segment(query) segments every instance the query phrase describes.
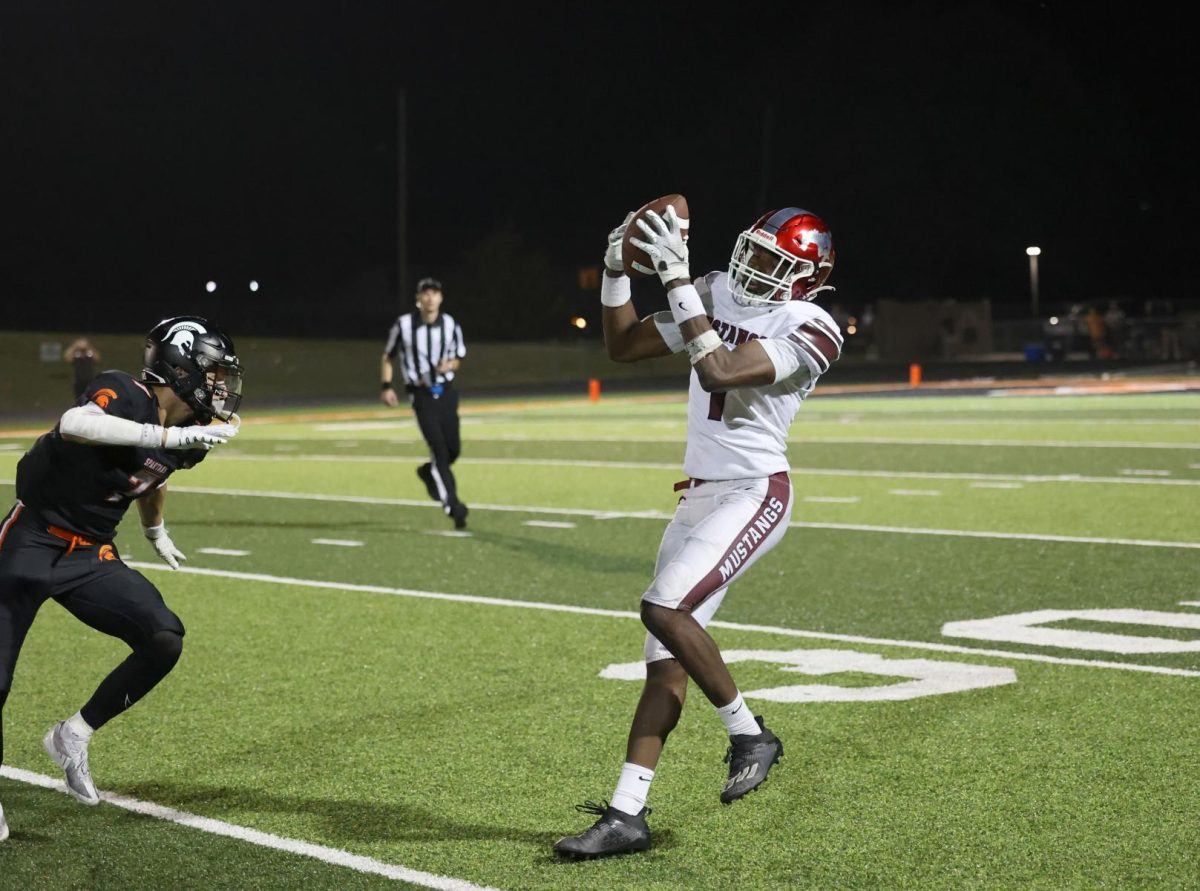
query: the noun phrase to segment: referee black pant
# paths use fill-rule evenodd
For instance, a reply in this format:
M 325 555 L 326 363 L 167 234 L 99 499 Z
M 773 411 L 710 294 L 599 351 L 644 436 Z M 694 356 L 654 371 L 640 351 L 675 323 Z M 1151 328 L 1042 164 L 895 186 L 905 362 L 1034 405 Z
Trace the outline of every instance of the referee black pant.
M 457 494 L 455 478 L 450 466 L 459 458 L 461 445 L 458 409 L 458 393 L 449 385 L 444 383 L 441 395 L 435 395 L 429 388 L 419 387 L 411 389 L 412 404 L 421 432 L 429 447 L 431 472 L 438 496 L 448 513 L 460 503 Z

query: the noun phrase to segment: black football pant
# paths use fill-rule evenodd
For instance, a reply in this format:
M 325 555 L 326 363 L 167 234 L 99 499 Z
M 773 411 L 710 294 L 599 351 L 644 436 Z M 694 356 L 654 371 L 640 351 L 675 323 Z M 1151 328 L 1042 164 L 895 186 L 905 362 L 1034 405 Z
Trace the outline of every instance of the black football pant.
M 181 621 L 165 604 L 158 590 L 142 575 L 124 564 L 111 544 L 74 545 L 50 533 L 43 521 L 19 503 L 0 524 L 0 762 L 3 758 L 2 708 L 11 688 L 16 663 L 22 644 L 40 606 L 52 598 L 88 626 L 120 639 L 130 646 L 132 653 L 105 678 L 81 710 L 83 719 L 95 730 L 142 698 L 174 667 L 181 653 L 184 628 Z M 60 655 L 64 662 L 73 658 L 69 650 Z
M 452 388 L 446 385 L 440 396 L 434 396 L 426 387 L 412 390 L 412 405 L 422 434 L 430 449 L 432 473 L 439 497 L 448 512 L 459 503 L 454 476 L 450 466 L 459 458 L 461 445 L 458 409 L 458 393 Z

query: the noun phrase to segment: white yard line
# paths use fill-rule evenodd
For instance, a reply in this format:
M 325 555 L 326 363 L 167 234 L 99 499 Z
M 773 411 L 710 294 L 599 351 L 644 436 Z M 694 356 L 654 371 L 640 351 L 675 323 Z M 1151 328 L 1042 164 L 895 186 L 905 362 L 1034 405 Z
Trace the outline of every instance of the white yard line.
M 414 589 L 277 576 L 268 574 L 182 566 L 178 572 L 314 589 L 364 592 L 419 599 L 606 617 L 641 621 L 639 612 L 520 600 L 508 598 L 426 591 Z M 708 623 L 710 627 L 802 638 L 951 653 L 1063 665 L 1120 670 L 1200 678 L 1200 671 L 1157 666 L 1053 656 L 1040 654 L 977 648 L 931 642 L 881 638 L 811 631 L 778 626 L 736 623 L 715 620 Z M 129 566 L 142 570 L 172 571 L 160 563 L 130 562 Z
M 863 444 L 882 445 L 934 445 L 1086 449 L 1149 449 L 1200 450 L 1200 444 L 1190 443 L 1116 441 L 1092 441 L 1046 440 L 1031 441 L 1004 439 L 954 439 L 875 437 L 835 437 L 806 436 L 789 439 L 791 443 Z
M 979 538 L 1003 540 L 1017 540 L 1190 549 L 1200 549 L 1200 542 L 1190 542 L 1024 533 L 1017 533 L 913 527 L 898 527 L 866 524 L 825 523 L 792 521 L 790 527 L 849 531 Z M 205 487 L 171 486 L 171 492 L 353 503 L 421 507 L 440 507 L 427 500 L 415 499 L 390 499 L 377 497 L 245 490 Z M 471 510 L 561 515 L 590 517 L 596 519 L 642 519 L 671 520 L 671 513 L 647 511 L 634 512 L 602 511 L 591 509 L 512 505 L 473 504 Z
M 365 542 L 357 540 L 348 540 L 321 538 L 316 538 L 311 540 L 311 544 L 344 547 L 361 547 L 365 545 Z
M 111 792 L 100 792 L 100 799 L 116 807 L 211 834 L 314 859 L 334 866 L 445 891 L 493 891 L 489 888 L 455 878 L 423 872 L 400 865 L 387 863 L 339 849 L 283 837 L 219 820 L 208 818 Z M 0 775 L 12 780 L 47 789 L 64 791 L 63 780 L 8 766 L 1 766 Z
M 577 524 L 572 522 L 531 520 L 527 520 L 522 524 L 526 526 L 548 528 L 572 529 L 577 527 Z
M 1158 485 L 1200 486 L 1200 479 L 1166 479 L 1123 476 L 1113 477 L 1091 477 L 1074 474 L 1010 474 L 924 471 L 866 470 L 835 468 L 794 467 L 790 471 L 793 476 L 831 476 L 860 478 L 934 479 L 957 480 L 991 480 L 1055 483 L 1145 484 Z M 671 470 L 682 474 L 679 462 L 649 462 L 532 458 L 461 458 L 460 465 L 490 465 L 585 467 L 605 469 Z M 362 455 L 358 456 L 313 454 L 283 456 L 267 454 L 257 455 L 242 452 L 227 448 L 218 454 L 221 459 L 247 461 L 280 462 L 304 461 L 338 463 L 358 463 L 411 464 L 422 456 Z
M 214 547 L 198 548 L 197 553 L 200 553 L 221 556 L 248 556 L 252 552 L 245 550 L 227 549 Z

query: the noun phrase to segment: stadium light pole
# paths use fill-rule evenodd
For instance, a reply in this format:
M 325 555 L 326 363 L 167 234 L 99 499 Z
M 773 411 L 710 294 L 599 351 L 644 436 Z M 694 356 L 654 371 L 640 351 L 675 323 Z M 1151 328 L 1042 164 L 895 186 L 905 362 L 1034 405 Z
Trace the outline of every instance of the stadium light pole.
M 1030 246 L 1025 249 L 1029 259 L 1030 289 L 1031 293 L 1032 313 L 1034 320 L 1038 320 L 1039 314 L 1038 268 L 1038 258 L 1041 252 L 1041 248 L 1036 246 Z

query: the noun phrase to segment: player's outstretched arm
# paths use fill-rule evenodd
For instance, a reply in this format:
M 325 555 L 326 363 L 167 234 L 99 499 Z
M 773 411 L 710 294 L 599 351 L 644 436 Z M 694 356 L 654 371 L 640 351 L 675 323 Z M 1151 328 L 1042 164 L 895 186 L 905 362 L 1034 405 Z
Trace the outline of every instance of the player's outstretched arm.
M 166 427 L 153 424 L 144 424 L 107 414 L 100 406 L 93 402 L 70 409 L 60 417 L 59 430 L 64 439 L 74 442 L 96 445 L 119 445 L 147 448 L 198 449 L 208 450 L 229 440 L 238 433 L 236 426 L 224 423 L 204 426 Z
M 629 212 L 621 224 L 609 232 L 604 259 L 605 269 L 601 287 L 602 321 L 606 348 L 610 358 L 619 362 L 631 362 L 670 355 L 671 350 L 662 337 L 652 317 L 639 319 L 631 301 L 631 290 L 629 278 L 625 274 L 621 249 L 623 237 L 633 213 Z

